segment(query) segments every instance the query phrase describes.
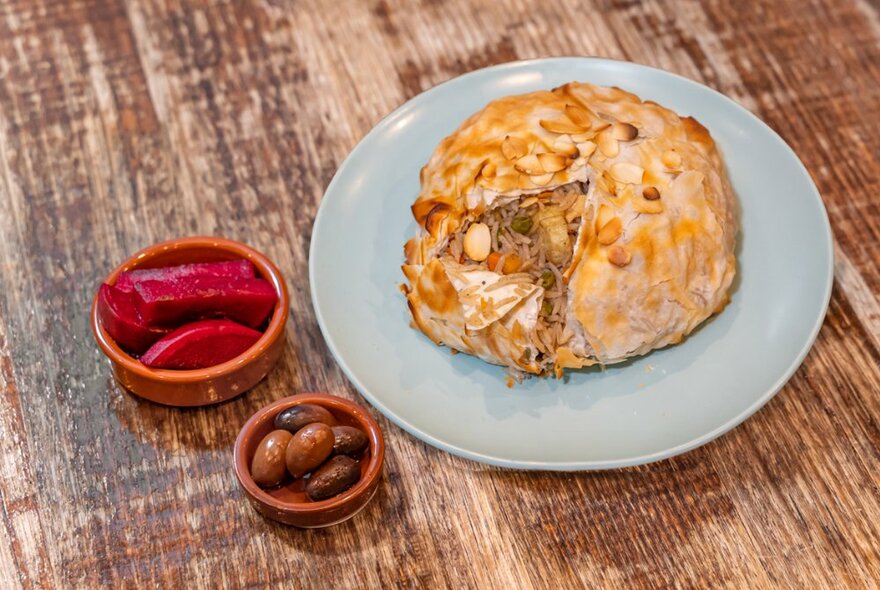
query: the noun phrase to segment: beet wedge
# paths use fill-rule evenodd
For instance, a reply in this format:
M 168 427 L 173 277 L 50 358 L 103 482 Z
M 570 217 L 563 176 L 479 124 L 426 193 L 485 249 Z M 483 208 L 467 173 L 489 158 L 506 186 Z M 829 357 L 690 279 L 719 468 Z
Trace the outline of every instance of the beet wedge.
M 97 307 L 99 320 L 103 328 L 120 347 L 130 354 L 139 354 L 145 351 L 155 342 L 170 332 L 169 328 L 151 327 L 146 325 L 142 320 L 135 301 L 133 293 L 128 293 L 106 284 L 102 284 L 99 290 L 98 303 Z
M 261 337 L 262 333 L 232 321 L 222 320 L 202 320 L 184 325 L 153 344 L 140 359 L 143 364 L 155 368 L 187 370 L 211 367 L 232 359 L 246 351 Z
M 271 284 L 262 279 L 238 279 L 226 277 L 184 277 L 170 280 L 147 280 L 136 283 L 134 291 L 142 318 L 148 325 L 165 326 L 178 326 L 185 322 L 211 317 L 225 317 L 250 327 L 256 327 L 262 324 L 273 311 L 278 296 Z
M 124 291 L 133 291 L 135 284 L 149 280 L 174 280 L 189 277 L 219 277 L 242 278 L 255 278 L 255 267 L 249 260 L 242 259 L 240 260 L 189 264 L 149 269 L 139 269 L 121 273 L 116 282 L 115 287 Z

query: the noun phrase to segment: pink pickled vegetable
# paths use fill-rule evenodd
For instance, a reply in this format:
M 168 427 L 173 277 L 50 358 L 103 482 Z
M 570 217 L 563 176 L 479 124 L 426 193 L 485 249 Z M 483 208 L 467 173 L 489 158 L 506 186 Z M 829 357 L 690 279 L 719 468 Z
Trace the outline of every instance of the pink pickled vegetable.
M 184 325 L 155 343 L 140 359 L 143 364 L 156 368 L 189 370 L 210 367 L 235 358 L 252 346 L 263 335 L 258 331 L 228 320 L 203 320 Z
M 135 284 L 134 291 L 141 316 L 148 325 L 175 325 L 201 318 L 222 316 L 253 328 L 261 325 L 273 311 L 277 298 L 276 292 L 270 283 L 262 279 L 254 279 L 219 277 L 201 277 L 197 276 L 160 280 L 144 280 Z
M 167 267 L 147 269 L 139 269 L 121 273 L 118 278 L 115 287 L 124 291 L 133 291 L 135 284 L 149 280 L 172 280 L 181 278 L 198 276 L 211 277 L 255 278 L 255 268 L 250 261 L 241 258 L 241 260 L 187 264 Z
M 150 327 L 144 324 L 136 306 L 133 294 L 122 291 L 106 284 L 102 284 L 99 290 L 98 305 L 97 309 L 100 322 L 105 331 L 115 340 L 117 344 L 127 352 L 137 354 L 146 350 L 155 342 L 170 332 L 168 328 Z

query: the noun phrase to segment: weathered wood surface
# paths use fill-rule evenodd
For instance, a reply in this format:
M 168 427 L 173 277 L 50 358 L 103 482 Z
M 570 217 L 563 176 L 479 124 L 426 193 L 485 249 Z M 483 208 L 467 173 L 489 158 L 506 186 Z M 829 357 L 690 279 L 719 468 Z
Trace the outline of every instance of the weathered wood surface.
M 0 587 L 228 587 L 272 585 L 356 587 L 880 587 L 880 334 L 880 6 L 867 0 L 767 0 L 763 2 L 595 2 L 271 0 L 0 0 L 0 546 Z M 298 390 L 327 390 L 358 399 L 325 348 L 308 299 L 307 254 L 312 221 L 324 187 L 347 152 L 382 116 L 419 91 L 465 71 L 508 60 L 560 54 L 606 55 L 658 66 L 704 82 L 745 104 L 781 133 L 812 172 L 829 209 L 837 245 L 836 285 L 827 322 L 801 370 L 765 409 L 726 437 L 684 456 L 645 467 L 595 474 L 533 474 L 485 468 L 428 448 L 382 419 L 388 442 L 385 481 L 377 498 L 358 518 L 326 531 L 304 531 L 277 526 L 260 518 L 242 499 L 231 471 L 231 445 L 243 420 L 270 400 Z M 279 369 L 248 395 L 214 409 L 180 411 L 138 401 L 116 387 L 87 327 L 87 306 L 100 278 L 126 254 L 161 239 L 193 233 L 226 235 L 263 249 L 284 269 L 292 291 L 290 342 Z

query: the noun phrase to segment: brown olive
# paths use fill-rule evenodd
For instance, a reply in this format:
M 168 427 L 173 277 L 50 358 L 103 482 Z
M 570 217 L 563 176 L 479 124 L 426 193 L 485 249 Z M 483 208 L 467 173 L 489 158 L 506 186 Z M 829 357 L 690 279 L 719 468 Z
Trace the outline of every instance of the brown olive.
M 274 425 L 276 429 L 283 429 L 295 434 L 300 429 L 309 424 L 317 422 L 333 426 L 337 424 L 337 420 L 326 408 L 312 404 L 300 404 L 287 409 L 278 414 L 275 419 Z
M 320 466 L 333 450 L 334 436 L 330 426 L 322 423 L 312 423 L 300 429 L 292 438 L 286 449 L 286 466 L 289 473 L 294 477 L 300 477 Z
M 355 456 L 361 452 L 367 446 L 368 440 L 364 432 L 357 428 L 349 426 L 333 426 L 332 430 L 334 434 L 334 438 L 333 453 L 340 455 L 346 455 Z
M 306 493 L 310 499 L 316 501 L 326 499 L 344 492 L 358 481 L 360 477 L 360 468 L 357 461 L 347 456 L 337 455 L 328 461 L 311 476 L 306 487 Z
M 264 437 L 258 446 L 251 464 L 251 475 L 254 481 L 262 487 L 271 487 L 280 483 L 285 476 L 285 451 L 293 435 L 285 430 L 274 430 Z

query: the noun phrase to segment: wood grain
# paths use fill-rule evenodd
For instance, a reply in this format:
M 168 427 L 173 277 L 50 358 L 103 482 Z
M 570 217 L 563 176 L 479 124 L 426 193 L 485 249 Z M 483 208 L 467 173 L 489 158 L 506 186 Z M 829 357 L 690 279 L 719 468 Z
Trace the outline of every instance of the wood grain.
M 880 586 L 880 145 L 880 8 L 867 0 L 662 1 L 388 0 L 0 0 L 0 527 L 0 587 L 78 587 L 395 587 L 870 588 Z M 686 455 L 649 466 L 595 474 L 518 473 L 476 465 L 425 446 L 381 418 L 388 444 L 385 479 L 377 497 L 359 517 L 330 530 L 301 532 L 264 521 L 243 500 L 231 471 L 231 446 L 241 424 L 260 406 L 288 393 L 323 389 L 360 400 L 325 348 L 308 299 L 307 257 L 311 226 L 323 189 L 346 154 L 379 119 L 408 98 L 441 81 L 476 68 L 515 59 L 568 54 L 599 55 L 650 64 L 705 82 L 755 111 L 792 145 L 814 177 L 828 208 L 836 240 L 836 284 L 826 325 L 800 371 L 764 410 L 725 437 Z M 102 276 L 130 252 L 161 239 L 199 232 L 243 240 L 266 252 L 285 272 L 292 292 L 290 343 L 276 372 L 243 398 L 211 409 L 175 410 L 139 401 L 118 389 L 88 330 L 87 306 Z

